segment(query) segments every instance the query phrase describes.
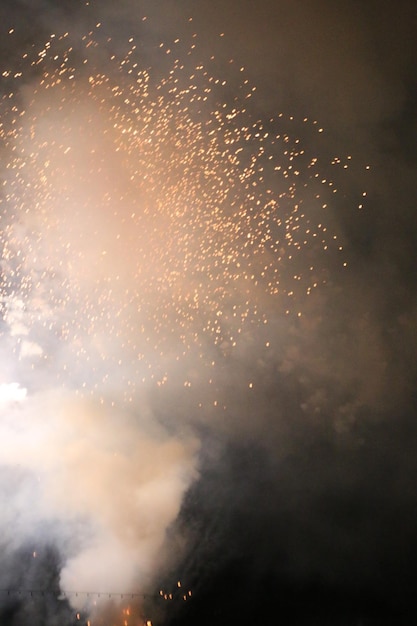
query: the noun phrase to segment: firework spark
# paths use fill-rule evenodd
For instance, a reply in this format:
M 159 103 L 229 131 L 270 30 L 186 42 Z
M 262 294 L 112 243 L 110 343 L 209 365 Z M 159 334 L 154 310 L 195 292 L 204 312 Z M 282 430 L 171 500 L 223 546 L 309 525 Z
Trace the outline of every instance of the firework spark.
M 8 158 L 3 180 L 3 307 L 14 336 L 25 339 L 16 349 L 21 352 L 48 353 L 44 336 L 54 336 L 72 349 L 77 349 L 79 338 L 89 337 L 89 349 L 94 348 L 103 362 L 103 371 L 93 375 L 93 386 L 106 385 L 109 370 L 129 363 L 129 396 L 140 380 L 165 378 L 167 371 L 155 372 L 172 345 L 181 359 L 183 352 L 207 344 L 235 346 L 247 325 L 267 323 L 267 308 L 292 312 L 303 303 L 296 296 L 308 294 L 325 280 L 326 258 L 319 267 L 304 262 L 312 248 L 343 249 L 316 208 L 324 210 L 336 186 L 319 173 L 318 157 L 307 155 L 298 138 L 289 135 L 292 118 L 254 122 L 245 105 L 253 92 L 245 80 L 236 96 L 228 91 L 227 82 L 214 77 L 200 62 L 191 68 L 175 58 L 175 49 L 165 51 L 174 59 L 166 76 L 154 80 L 151 70 L 142 69 L 135 41 L 121 60 L 112 54 L 99 64 L 90 56 L 98 46 L 91 32 L 83 38 L 83 49 L 66 48 L 68 36 L 54 37 L 21 61 L 30 73 L 6 71 L 2 74 L 13 84 L 13 91 L 3 96 L 2 127 L 3 152 Z M 114 341 L 110 351 L 101 346 L 110 336 Z M 78 346 L 80 360 L 88 358 L 83 345 Z M 349 163 L 336 158 L 333 165 L 344 167 Z M 65 379 L 65 361 L 57 368 Z M 20 310 L 21 328 L 15 327 Z
M 17 457 L 26 469 L 40 473 L 38 520 L 46 513 L 54 519 L 92 518 L 88 532 L 96 538 L 89 544 L 84 531 L 69 551 L 61 580 L 64 589 L 75 588 L 83 576 L 105 590 L 114 571 L 124 588 L 149 580 L 168 525 L 176 518 L 183 493 L 197 474 L 195 433 L 188 431 L 177 444 L 175 423 L 165 429 L 153 421 L 146 399 L 149 390 L 175 398 L 193 388 L 193 408 L 223 409 L 214 380 L 218 361 L 226 362 L 255 332 L 265 354 L 276 339 L 268 330 L 270 317 L 301 316 L 306 299 L 327 280 L 328 262 L 346 263 L 341 245 L 328 217 L 337 185 L 328 172 L 347 169 L 350 158 L 335 157 L 323 163 L 294 135 L 292 117 L 282 115 L 261 122 L 253 114 L 254 89 L 238 66 L 232 84 L 217 76 L 213 59 L 204 64 L 199 59 L 194 36 L 188 48 L 178 38 L 169 46 L 160 44 L 157 67 L 145 67 L 139 42 L 130 37 L 121 56 L 110 39 L 102 40 L 99 24 L 72 45 L 69 33 L 52 35 L 43 45 L 24 53 L 17 64 L 1 70 L 6 87 L 0 103 L 2 170 L 1 224 L 1 288 L 3 365 L 0 398 L 2 440 L 9 442 L 1 462 L 13 467 Z M 322 128 L 305 118 L 306 135 L 319 138 Z M 160 521 L 156 534 L 150 530 L 157 516 Z M 250 379 L 243 384 L 251 391 L 255 383 Z

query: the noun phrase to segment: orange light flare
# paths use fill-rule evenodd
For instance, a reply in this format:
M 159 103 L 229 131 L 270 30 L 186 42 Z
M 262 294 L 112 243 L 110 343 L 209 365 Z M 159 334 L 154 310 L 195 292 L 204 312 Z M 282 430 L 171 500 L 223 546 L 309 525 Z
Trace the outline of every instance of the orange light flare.
M 75 615 L 76 620 L 85 626 L 107 626 L 111 623 L 111 626 L 152 626 L 152 620 L 143 616 L 143 612 L 140 608 L 136 608 L 129 605 L 121 608 L 114 605 L 100 605 L 100 602 L 94 601 L 92 609 L 93 612 L 88 619 L 82 612 L 76 612 Z

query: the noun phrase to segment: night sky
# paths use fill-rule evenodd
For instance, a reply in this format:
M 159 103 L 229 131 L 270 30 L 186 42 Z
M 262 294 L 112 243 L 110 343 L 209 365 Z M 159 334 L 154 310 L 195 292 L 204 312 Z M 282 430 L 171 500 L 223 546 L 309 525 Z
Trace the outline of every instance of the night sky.
M 0 11 L 1 292 L 0 297 L 0 625 L 103 625 L 201 626 L 211 624 L 322 626 L 410 625 L 417 620 L 415 586 L 417 579 L 417 255 L 416 179 L 417 163 L 417 11 L 414 2 L 200 0 L 106 1 L 2 0 Z

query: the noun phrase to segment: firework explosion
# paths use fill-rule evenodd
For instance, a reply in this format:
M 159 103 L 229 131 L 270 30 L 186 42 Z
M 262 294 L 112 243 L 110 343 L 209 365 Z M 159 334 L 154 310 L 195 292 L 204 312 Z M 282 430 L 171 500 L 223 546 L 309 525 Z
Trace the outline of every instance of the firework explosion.
M 40 536 L 45 518 L 67 528 L 60 587 L 65 591 L 81 587 L 126 592 L 153 584 L 167 527 L 176 519 L 184 492 L 198 474 L 198 424 L 209 419 L 222 422 L 227 408 L 221 397 L 221 379 L 225 368 L 253 340 L 264 360 L 277 338 L 273 320 L 302 316 L 306 300 L 327 281 L 329 264 L 347 264 L 329 213 L 337 186 L 329 171 L 343 172 L 350 164 L 350 157 L 321 160 L 293 136 L 292 118 L 282 115 L 260 122 L 253 114 L 254 90 L 236 62 L 231 84 L 217 76 L 213 58 L 203 65 L 198 58 L 195 35 L 188 45 L 179 40 L 159 45 L 157 67 L 144 67 L 140 40 L 128 39 L 123 55 L 97 27 L 73 41 L 69 33 L 53 34 L 42 46 L 30 48 L 11 69 L 3 68 L 4 91 L 1 102 L 1 144 L 2 162 L 1 232 L 2 382 L 0 389 L 2 464 L 18 474 L 15 493 L 22 494 L 22 471 L 38 476 L 34 491 L 39 503 L 26 505 L 24 494 L 13 501 L 10 523 L 18 518 L 17 537 Z M 304 119 L 305 133 L 312 145 L 322 132 L 318 123 Z M 157 398 L 178 404 L 163 415 Z M 250 392 L 254 382 L 250 376 L 239 383 Z M 76 608 L 83 603 L 70 598 Z

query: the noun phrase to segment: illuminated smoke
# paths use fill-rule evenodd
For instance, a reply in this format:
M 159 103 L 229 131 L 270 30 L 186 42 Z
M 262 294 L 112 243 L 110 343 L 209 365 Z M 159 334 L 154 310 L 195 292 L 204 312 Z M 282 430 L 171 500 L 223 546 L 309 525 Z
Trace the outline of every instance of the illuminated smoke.
M 15 548 L 28 540 L 46 542 L 42 527 L 46 520 L 54 541 L 63 545 L 62 589 L 67 592 L 77 588 L 122 592 L 151 588 L 161 563 L 166 531 L 178 515 L 185 491 L 198 476 L 199 429 L 202 423 L 222 429 L 228 395 L 220 380 L 225 363 L 248 362 L 254 354 L 262 368 L 276 339 L 276 329 L 269 334 L 270 319 L 300 318 L 311 295 L 326 282 L 328 259 L 344 264 L 343 248 L 327 216 L 338 185 L 320 170 L 320 162 L 292 133 L 293 118 L 280 115 L 275 120 L 257 121 L 250 113 L 254 91 L 238 66 L 233 86 L 199 61 L 195 43 L 187 47 L 179 40 L 159 47 L 160 67 L 144 69 L 137 40 L 129 39 L 124 56 L 112 51 L 112 41 L 100 42 L 99 24 L 73 49 L 68 34 L 56 35 L 21 58 L 19 70 L 3 68 L 3 77 L 11 87 L 1 101 L 2 178 L 2 310 L 0 412 L 1 464 L 16 474 L 16 488 L 2 522 L 2 531 Z M 255 381 L 244 364 L 234 375 L 244 377 L 235 383 L 251 391 Z M 336 157 L 325 163 L 326 172 L 348 168 L 349 158 Z M 319 138 L 322 128 L 306 119 L 306 131 Z M 282 367 L 291 370 L 291 354 L 282 346 Z M 27 485 L 33 485 L 33 500 L 27 501 Z M 13 519 L 13 540 L 8 534 Z

